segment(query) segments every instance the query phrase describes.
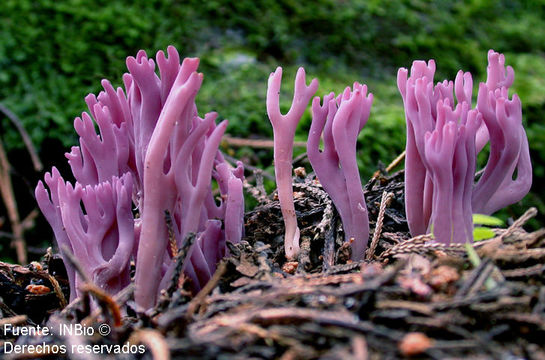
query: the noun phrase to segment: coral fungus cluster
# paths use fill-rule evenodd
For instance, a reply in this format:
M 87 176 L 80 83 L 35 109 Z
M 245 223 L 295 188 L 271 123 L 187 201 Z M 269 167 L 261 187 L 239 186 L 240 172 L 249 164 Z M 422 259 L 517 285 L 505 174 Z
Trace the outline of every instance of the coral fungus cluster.
M 155 62 L 142 51 L 126 60 L 129 73 L 123 76 L 125 89 L 114 89 L 108 81 L 103 81 L 104 91 L 97 96 L 91 95 L 85 98 L 90 111 L 73 122 L 80 139 L 80 147 L 73 147 L 67 157 L 76 181 L 74 186 L 64 181 L 55 168 L 45 176 L 49 194 L 41 181 L 36 188 L 36 200 L 52 227 L 62 251 L 71 251 L 80 259 L 88 277 L 98 285 L 114 294 L 129 283 L 130 259 L 135 261 L 136 302 L 144 310 L 154 305 L 159 291 L 164 288 L 174 268 L 174 249 L 180 248 L 187 234 L 195 232 L 199 236 L 191 249 L 183 269 L 197 290 L 205 284 L 215 270 L 216 264 L 225 254 L 225 241 L 238 242 L 243 234 L 244 199 L 242 192 L 243 169 L 240 163 L 235 169 L 227 163 L 217 148 L 227 125 L 226 121 L 215 124 L 216 113 L 208 113 L 202 119 L 197 112 L 195 98 L 202 82 L 202 74 L 197 73 L 198 59 L 187 58 L 181 63 L 175 47 L 168 47 L 168 58 L 161 51 L 156 56 L 160 76 L 155 73 Z M 68 266 L 72 297 L 77 296 L 78 275 Z M 212 179 L 216 179 L 221 195 L 220 203 L 216 202 L 212 192 Z M 95 134 L 95 122 L 98 126 L 99 134 Z
M 434 85 L 435 62 L 431 60 L 427 63 L 418 60 L 413 63 L 409 78 L 407 69 L 401 68 L 398 73 L 398 86 L 404 101 L 407 129 L 405 172 L 405 201 L 407 220 L 413 237 L 433 230 L 436 240 L 444 243 L 472 241 L 472 213 L 490 214 L 523 198 L 531 187 L 532 171 L 527 138 L 522 123 L 521 101 L 515 93 L 510 100 L 508 91 L 514 80 L 514 70 L 510 67 L 505 68 L 505 57 L 491 50 L 488 55 L 487 81 L 479 85 L 476 107 L 472 109 L 472 91 L 473 83 L 471 74 L 459 71 L 454 82 L 445 80 Z M 490 151 L 487 162 L 479 179 L 475 183 L 476 156 L 490 142 Z M 457 101 L 455 105 L 453 90 Z
M 103 79 L 104 92 L 85 98 L 89 110 L 74 120 L 74 127 L 80 137 L 79 144 L 66 155 L 76 183 L 65 181 L 55 167 L 45 175 L 45 183 L 39 182 L 35 194 L 40 208 L 51 225 L 62 254 L 74 253 L 90 279 L 109 293 L 116 293 L 132 281 L 136 283 L 135 298 L 140 310 L 150 309 L 172 276 L 175 264 L 173 259 L 189 234 L 198 235 L 182 268 L 196 291 L 210 279 L 219 260 L 226 254 L 226 242 L 238 243 L 244 235 L 244 170 L 241 163 L 231 166 L 218 149 L 228 121 L 217 124 L 215 112 L 199 117 L 195 101 L 204 76 L 196 72 L 200 60 L 193 58 L 180 59 L 177 51 L 169 46 L 167 58 L 161 50 L 153 61 L 142 51 L 127 60 L 128 73 L 123 76 L 124 88 L 115 89 Z M 519 97 L 507 93 L 515 75 L 511 67 L 505 68 L 503 55 L 490 51 L 487 83 L 480 83 L 476 107 L 472 108 L 472 79 L 470 74 L 460 72 L 454 82 L 433 83 L 435 62 L 414 61 L 409 77 L 407 69 L 399 69 L 398 86 L 403 98 L 407 125 L 406 164 L 406 210 L 410 231 L 415 235 L 433 231 L 436 240 L 446 243 L 471 241 L 472 235 L 472 216 L 474 212 L 491 213 L 522 198 L 531 186 L 531 167 L 527 140 L 521 121 L 522 117 Z M 364 85 L 355 83 L 340 95 L 332 93 L 312 100 L 312 120 L 307 146 L 308 157 L 317 177 L 331 198 L 342 220 L 346 241 L 351 244 L 352 260 L 361 260 L 367 246 L 369 231 L 368 213 L 356 161 L 357 136 L 369 119 L 373 97 Z M 307 85 L 303 68 L 297 72 L 292 106 L 286 115 L 281 114 L 278 103 L 283 70 L 279 67 L 269 78 L 266 107 L 274 132 L 274 158 L 279 200 L 285 224 L 285 251 L 287 259 L 296 259 L 299 251 L 299 234 L 292 190 L 292 148 L 296 127 L 318 87 L 316 78 Z M 490 141 L 489 159 L 480 177 L 475 182 L 476 154 Z M 73 299 L 78 296 L 79 275 L 66 261 Z M 130 276 L 131 260 L 137 268 L 133 280 Z M 216 200 L 213 194 L 214 181 L 221 196 Z

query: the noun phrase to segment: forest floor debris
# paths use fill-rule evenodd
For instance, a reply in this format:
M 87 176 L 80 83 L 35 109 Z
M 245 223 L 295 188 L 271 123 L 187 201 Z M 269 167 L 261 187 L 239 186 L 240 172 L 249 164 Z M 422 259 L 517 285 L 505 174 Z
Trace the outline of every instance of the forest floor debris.
M 495 238 L 477 242 L 474 247 L 479 259 L 478 265 L 471 262 L 463 245 L 446 246 L 429 242 L 430 236 L 409 237 L 403 208 L 403 173 L 399 172 L 388 176 L 379 171 L 365 187 L 372 229 L 376 231 L 366 261 L 350 262 L 350 248 L 343 244 L 343 234 L 338 215 L 318 181 L 308 177 L 300 178 L 293 188 L 296 193 L 296 209 L 301 230 L 301 254 L 297 262 L 286 262 L 283 255 L 283 227 L 279 205 L 273 194 L 265 197 L 262 189 L 253 189 L 261 204 L 246 215 L 246 238 L 240 243 L 229 248 L 230 256 L 222 261 L 211 281 L 197 294 L 192 296 L 185 277 L 178 271 L 169 289 L 163 293 L 156 308 L 145 314 L 135 313 L 131 287 L 109 300 L 90 286 L 87 299 L 69 305 L 60 311 L 69 294 L 62 260 L 48 252 L 42 263 L 23 266 L 0 263 L 1 326 L 47 325 L 53 332 L 36 336 L 18 336 L 3 332 L 3 351 L 14 360 L 58 355 L 50 347 L 47 354 L 25 351 L 8 353 L 8 346 L 49 344 L 68 347 L 65 358 L 95 358 L 91 355 L 72 354 L 69 349 L 100 345 L 101 357 L 132 359 L 393 359 L 398 358 L 545 359 L 545 229 L 528 233 L 523 228 L 524 223 L 536 213 L 533 208 L 506 229 L 494 229 Z M 62 324 L 84 324 L 95 329 L 93 334 L 66 334 L 54 330 Z M 113 345 L 124 345 L 127 341 L 133 346 L 144 345 L 145 353 L 107 354 Z M 108 325 L 110 332 L 101 337 L 99 326 Z M 122 310 L 121 320 L 115 313 L 112 301 Z M 99 305 L 91 312 L 91 302 Z

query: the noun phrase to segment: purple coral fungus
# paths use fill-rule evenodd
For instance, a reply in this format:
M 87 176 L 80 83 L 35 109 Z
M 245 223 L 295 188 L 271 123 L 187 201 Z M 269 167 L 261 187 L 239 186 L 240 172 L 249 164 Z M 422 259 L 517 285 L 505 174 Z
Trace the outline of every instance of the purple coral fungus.
M 406 159 L 405 164 L 405 201 L 407 218 L 412 236 L 429 232 L 433 226 L 437 240 L 444 242 L 462 242 L 472 238 L 467 224 L 473 212 L 490 214 L 505 206 L 520 200 L 530 189 L 532 173 L 527 138 L 523 127 L 520 101 L 516 93 L 510 101 L 507 93 L 514 79 L 514 70 L 510 67 L 505 68 L 505 59 L 502 55 L 490 50 L 488 54 L 487 82 L 480 84 L 476 109 L 470 111 L 472 98 L 472 79 L 469 73 L 459 72 L 454 83 L 445 81 L 434 86 L 435 63 L 431 59 L 427 64 L 422 61 L 414 61 L 409 78 L 407 70 L 402 68 L 398 73 L 398 87 L 403 98 L 407 127 Z M 476 154 L 490 141 L 489 159 L 478 182 L 474 184 Z M 452 235 L 464 228 L 465 236 Z M 458 103 L 455 107 L 453 89 Z M 462 170 L 462 164 L 467 164 L 467 170 Z M 465 142 L 466 157 L 462 154 Z M 452 173 L 446 176 L 447 168 Z M 516 169 L 517 177 L 512 179 Z
M 202 74 L 197 73 L 198 59 L 188 58 L 181 63 L 175 47 L 168 47 L 168 58 L 160 51 L 156 58 L 160 76 L 155 73 L 155 62 L 141 50 L 136 57 L 127 58 L 128 73 L 123 78 L 125 89 L 114 89 L 108 81 L 101 82 L 105 90 L 97 96 L 89 95 L 86 100 L 90 112 L 75 120 L 75 128 L 80 137 L 80 146 L 72 148 L 67 157 L 76 181 L 75 186 L 65 183 L 56 169 L 44 177 L 51 193 L 49 194 L 41 181 L 36 188 L 36 199 L 53 229 L 58 243 L 71 251 L 84 261 L 97 284 L 112 293 L 119 291 L 122 284 L 126 285 L 129 261 L 132 255 L 136 261 L 135 298 L 140 309 L 145 310 L 154 305 L 158 294 L 173 270 L 174 263 L 170 249 L 172 240 L 179 247 L 187 233 L 197 233 L 197 240 L 190 250 L 184 269 L 196 290 L 203 286 L 214 271 L 217 262 L 225 253 L 225 241 L 238 242 L 242 236 L 244 200 L 242 193 L 243 167 L 230 170 L 217 148 L 227 125 L 226 121 L 215 125 L 216 113 L 208 113 L 202 119 L 198 116 L 195 99 L 203 78 Z M 222 199 L 218 205 L 212 195 L 212 178 L 225 183 L 221 188 Z M 76 294 L 78 279 L 73 269 L 68 268 L 73 298 Z M 131 203 L 136 205 L 139 217 L 134 218 Z M 112 284 L 115 274 L 120 275 L 118 284 Z M 170 214 L 170 229 L 164 214 Z M 95 131 L 94 122 L 98 125 L 99 135 Z M 82 257 L 88 251 L 92 256 Z M 86 212 L 82 212 L 80 203 Z
M 352 91 L 348 88 L 336 98 L 333 93 L 324 96 L 322 106 L 319 97 L 314 98 L 312 105 L 312 112 L 313 118 L 308 138 L 307 149 L 309 160 L 318 178 L 326 191 L 330 196 L 341 217 L 345 234 L 345 241 L 352 241 L 352 260 L 359 260 L 363 257 L 367 244 L 369 233 L 369 224 L 367 208 L 356 161 L 356 150 L 357 136 L 367 122 L 373 98 L 372 94 L 367 95 L 367 86 L 355 83 Z M 320 139 L 322 132 L 324 141 L 323 151 L 320 150 Z

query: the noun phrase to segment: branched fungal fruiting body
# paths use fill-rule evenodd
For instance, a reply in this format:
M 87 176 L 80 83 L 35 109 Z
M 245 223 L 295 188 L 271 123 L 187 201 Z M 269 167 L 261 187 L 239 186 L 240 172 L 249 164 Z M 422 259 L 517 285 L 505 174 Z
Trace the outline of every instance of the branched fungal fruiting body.
M 192 282 L 193 290 L 198 291 L 214 273 L 217 262 L 224 256 L 226 241 L 238 242 L 243 233 L 243 217 L 244 201 L 241 184 L 244 178 L 242 164 L 231 170 L 218 149 L 221 138 L 226 129 L 227 121 L 215 125 L 216 113 L 209 113 L 200 118 L 194 101 L 204 77 L 196 72 L 200 60 L 188 57 L 181 62 L 175 47 L 168 47 L 168 59 L 162 51 L 157 54 L 156 63 L 141 50 L 136 57 L 127 58 L 128 73 L 123 76 L 125 89 L 114 89 L 108 81 L 101 82 L 105 90 L 97 96 L 90 95 L 85 98 L 90 111 L 75 119 L 74 126 L 80 137 L 80 146 L 72 148 L 67 157 L 77 182 L 74 186 L 64 182 L 56 169 L 45 176 L 50 195 L 40 181 L 36 189 L 36 199 L 53 229 L 60 247 L 81 257 L 89 275 L 97 273 L 93 278 L 97 285 L 112 293 L 119 291 L 119 286 L 113 286 L 110 274 L 128 274 L 129 259 L 134 258 L 136 263 L 135 298 L 140 310 L 147 310 L 155 304 L 158 293 L 166 287 L 175 267 L 173 259 L 186 234 L 195 233 L 197 237 L 182 268 Z M 67 268 L 73 299 L 76 295 L 78 278 L 68 263 Z M 221 200 L 216 204 L 212 190 L 212 179 L 226 186 L 220 186 Z M 120 186 L 124 197 L 113 197 L 109 200 L 105 193 Z M 134 218 L 131 210 L 134 203 L 140 216 Z M 128 278 L 117 276 L 124 284 Z M 99 134 L 95 132 L 95 122 L 98 126 Z M 159 75 L 154 68 L 157 62 Z M 95 193 L 96 201 L 89 195 Z
M 470 74 L 459 71 L 454 82 L 444 81 L 433 86 L 435 64 L 432 59 L 427 63 L 418 60 L 413 63 L 409 78 L 407 69 L 400 69 L 398 73 L 398 87 L 403 98 L 407 127 L 406 159 L 405 164 L 405 205 L 411 235 L 416 236 L 433 230 L 437 240 L 446 243 L 472 240 L 472 213 L 490 214 L 521 199 L 530 190 L 532 173 L 528 142 L 522 123 L 521 101 L 516 94 L 509 100 L 508 91 L 514 80 L 514 70 L 510 67 L 506 68 L 504 56 L 490 49 L 488 56 L 487 81 L 479 85 L 476 108 L 472 110 L 472 79 Z M 474 184 L 476 155 L 490 141 L 490 154 L 482 175 Z
M 369 236 L 369 223 L 367 209 L 356 160 L 357 136 L 368 120 L 373 99 L 372 94 L 367 94 L 367 87 L 355 82 L 352 91 L 347 87 L 343 93 L 337 97 L 332 93 L 325 95 L 321 106 L 319 97 L 314 98 L 312 105 L 312 112 L 313 118 L 308 138 L 307 149 L 309 160 L 318 178 L 326 191 L 332 199 L 341 217 L 345 234 L 345 242 L 352 241 L 352 260 L 359 260 L 363 259 Z M 320 150 L 320 138 L 323 132 L 324 148 Z
M 281 114 L 279 106 L 279 98 L 282 76 L 282 68 L 278 67 L 269 77 L 267 93 L 267 113 L 273 127 L 274 141 L 274 158 L 275 174 L 278 191 L 278 195 L 285 227 L 285 235 L 284 235 L 286 258 L 292 260 L 296 258 L 299 251 L 299 230 L 294 206 L 292 182 L 292 167 L 293 145 L 296 128 L 310 100 L 316 91 L 318 86 L 317 78 L 311 81 L 310 85 L 306 86 L 305 71 L 300 67 L 296 75 L 294 95 L 291 107 L 286 116 Z

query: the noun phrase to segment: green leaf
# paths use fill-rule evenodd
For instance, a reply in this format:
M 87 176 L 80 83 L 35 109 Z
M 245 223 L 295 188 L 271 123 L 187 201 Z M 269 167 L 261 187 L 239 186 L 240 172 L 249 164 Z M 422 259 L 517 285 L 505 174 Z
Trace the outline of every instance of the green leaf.
M 492 216 L 481 214 L 473 214 L 473 223 L 478 225 L 493 226 L 504 226 L 504 222 L 500 219 Z
M 474 241 L 479 241 L 489 239 L 495 237 L 495 233 L 489 228 L 483 227 L 475 227 L 473 231 L 473 235 Z
M 471 243 L 467 242 L 466 244 L 465 242 L 465 247 L 468 257 L 468 258 L 471 263 L 473 267 L 478 267 L 481 262 L 481 260 Z
M 469 243 L 469 242 L 465 244 L 466 251 L 468 256 L 468 258 L 472 265 L 476 268 L 480 265 L 481 261 L 480 257 L 479 256 L 471 243 Z M 491 290 L 496 287 L 497 287 L 497 283 L 489 274 L 488 277 L 485 282 L 485 286 L 487 290 Z

